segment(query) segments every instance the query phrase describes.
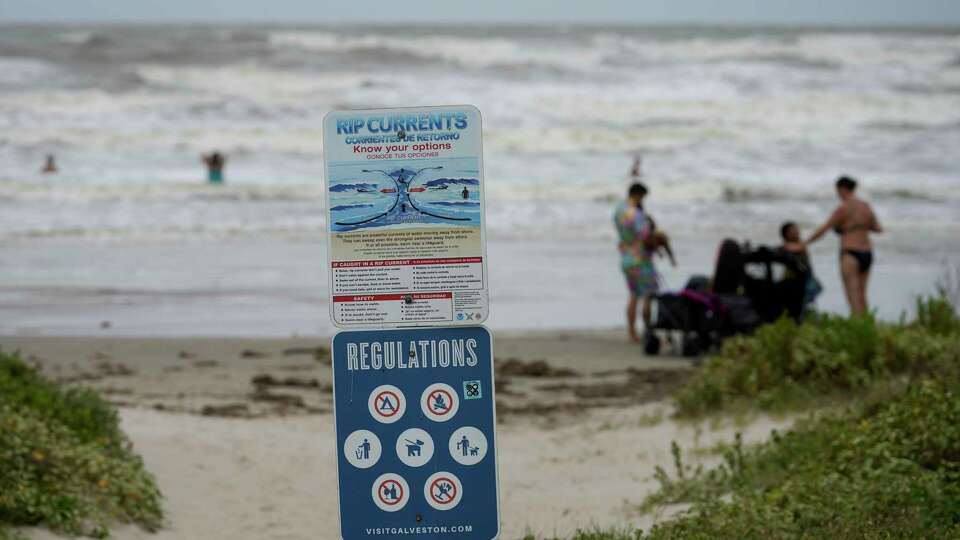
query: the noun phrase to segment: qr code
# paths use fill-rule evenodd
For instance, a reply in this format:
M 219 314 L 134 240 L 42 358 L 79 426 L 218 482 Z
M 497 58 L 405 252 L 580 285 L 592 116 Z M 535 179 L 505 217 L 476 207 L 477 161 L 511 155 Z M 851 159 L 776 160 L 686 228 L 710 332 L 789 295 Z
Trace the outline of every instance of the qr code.
M 469 400 L 478 399 L 482 398 L 482 393 L 481 382 L 477 380 L 472 381 L 463 381 L 463 389 L 464 399 Z

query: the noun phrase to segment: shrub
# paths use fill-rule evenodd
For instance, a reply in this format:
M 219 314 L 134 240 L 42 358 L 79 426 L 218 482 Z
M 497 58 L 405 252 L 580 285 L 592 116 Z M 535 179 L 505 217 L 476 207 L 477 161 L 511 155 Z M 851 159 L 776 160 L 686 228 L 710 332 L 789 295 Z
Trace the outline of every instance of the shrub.
M 0 353 L 0 397 L 3 403 L 20 410 L 30 410 L 51 421 L 55 421 L 65 426 L 83 442 L 98 440 L 113 448 L 118 448 L 123 440 L 115 410 L 94 391 L 87 388 L 64 388 L 45 379 L 34 369 L 20 361 L 19 357 Z
M 692 502 L 694 506 L 675 519 L 655 526 L 646 539 L 684 538 L 756 539 L 799 538 L 960 538 L 960 384 L 953 380 L 946 382 L 926 382 L 915 384 L 899 397 L 882 404 L 802 422 L 784 435 L 774 433 L 768 442 L 746 449 L 738 441 L 724 449 L 724 465 L 706 472 L 686 470 L 677 455 L 677 478 L 671 481 L 663 471 L 657 471 L 662 489 L 645 501 L 645 509 L 665 504 Z
M 811 318 L 799 325 L 786 318 L 760 328 L 754 335 L 736 337 L 726 341 L 718 355 L 708 359 L 694 377 L 675 396 L 678 415 L 691 416 L 722 409 L 738 401 L 750 400 L 763 409 L 781 408 L 827 395 L 867 390 L 878 383 L 899 376 L 912 376 L 960 369 L 960 323 L 952 305 L 943 298 L 929 298 L 918 301 L 917 320 L 909 324 L 892 325 L 878 322 L 870 315 L 849 318 L 827 315 Z
M 148 530 L 159 528 L 162 521 L 161 497 L 154 481 L 121 432 L 115 411 L 91 390 L 61 388 L 24 364 L 18 356 L 0 353 L 0 464 L 0 538 L 4 537 L 3 526 L 43 526 L 69 534 L 106 537 L 110 521 L 135 522 Z
M 917 319 L 915 325 L 928 330 L 932 333 L 940 335 L 948 335 L 960 332 L 960 320 L 954 307 L 942 293 L 941 296 L 917 299 Z

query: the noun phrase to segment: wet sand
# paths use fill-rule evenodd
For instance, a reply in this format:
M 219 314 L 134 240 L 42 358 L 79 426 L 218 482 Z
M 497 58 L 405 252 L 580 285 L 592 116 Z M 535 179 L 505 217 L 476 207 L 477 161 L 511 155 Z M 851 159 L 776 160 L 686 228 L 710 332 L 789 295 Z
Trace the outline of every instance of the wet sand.
M 154 535 L 126 526 L 115 529 L 115 538 L 203 538 L 207 539 L 338 538 L 335 451 L 327 339 L 109 338 L 58 337 L 0 338 L 3 350 L 20 350 L 24 358 L 59 380 L 96 387 L 119 407 L 124 428 L 165 492 L 168 527 Z M 691 361 L 676 357 L 647 358 L 617 331 L 497 335 L 495 345 L 503 538 L 518 538 L 529 532 L 539 535 L 566 535 L 581 527 L 650 525 L 652 517 L 638 515 L 636 507 L 655 486 L 652 477 L 655 466 L 671 468 L 670 442 L 676 439 L 684 448 L 707 447 L 742 430 L 748 440 L 759 439 L 787 421 L 759 417 L 744 425 L 694 425 L 672 421 L 668 396 L 690 373 Z M 30 530 L 30 538 L 51 538 L 47 531 Z
M 180 337 L 185 336 L 278 337 L 331 335 L 336 331 L 330 321 L 323 243 L 318 240 L 240 237 L 223 240 L 108 242 L 79 243 L 56 239 L 3 244 L 5 258 L 0 265 L 0 334 L 14 336 Z M 497 333 L 525 331 L 551 332 L 560 329 L 592 330 L 621 327 L 627 295 L 614 239 L 551 238 L 546 240 L 491 239 L 488 245 L 490 301 L 490 317 L 486 324 Z M 934 231 L 898 228 L 885 222 L 890 231 L 876 238 L 876 261 L 871 275 L 870 300 L 881 318 L 895 320 L 914 309 L 915 295 L 933 293 L 932 286 L 949 260 L 960 266 L 960 226 L 948 225 Z M 765 236 L 750 234 L 751 230 L 710 229 L 707 225 L 686 234 L 667 227 L 680 265 L 674 269 L 661 258 L 657 264 L 666 290 L 681 289 L 692 274 L 711 275 L 718 242 L 727 236 L 776 246 L 778 223 L 771 223 Z M 847 313 L 847 307 L 839 275 L 836 238 L 812 246 L 813 264 L 825 290 L 817 302 L 820 310 Z M 611 235 L 609 208 L 603 209 L 603 229 L 585 229 Z M 670 214 L 655 212 L 663 220 Z

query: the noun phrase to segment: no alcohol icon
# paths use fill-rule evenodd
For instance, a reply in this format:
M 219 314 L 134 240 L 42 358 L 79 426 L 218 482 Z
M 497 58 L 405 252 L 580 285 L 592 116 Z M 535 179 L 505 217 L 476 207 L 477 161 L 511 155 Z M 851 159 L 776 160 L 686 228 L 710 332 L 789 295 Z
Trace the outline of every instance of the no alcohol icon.
M 392 473 L 387 473 L 380 476 L 374 481 L 372 489 L 372 497 L 375 504 L 382 510 L 389 512 L 394 512 L 403 508 L 408 501 L 410 496 L 409 487 L 407 483 L 400 475 Z

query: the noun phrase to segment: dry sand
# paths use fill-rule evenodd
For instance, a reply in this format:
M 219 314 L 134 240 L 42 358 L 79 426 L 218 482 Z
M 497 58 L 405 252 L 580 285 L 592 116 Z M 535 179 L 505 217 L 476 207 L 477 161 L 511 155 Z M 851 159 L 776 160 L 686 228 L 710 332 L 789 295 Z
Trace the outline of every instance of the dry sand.
M 329 359 L 322 339 L 118 339 L 72 338 L 0 338 L 3 350 L 17 349 L 52 377 L 98 388 L 120 407 L 123 426 L 165 494 L 168 526 L 155 535 L 127 526 L 114 529 L 117 539 L 309 539 L 338 537 L 335 446 L 329 386 Z M 579 528 L 635 525 L 648 528 L 653 517 L 636 513 L 636 506 L 655 486 L 652 477 L 656 465 L 672 470 L 671 442 L 675 439 L 684 449 L 705 448 L 742 432 L 746 440 L 756 440 L 788 422 L 759 416 L 746 425 L 693 425 L 672 421 L 666 396 L 689 374 L 690 361 L 673 357 L 647 358 L 617 332 L 551 333 L 496 337 L 502 538 L 518 538 L 528 533 L 565 536 Z M 53 538 L 47 531 L 30 530 L 30 538 Z

